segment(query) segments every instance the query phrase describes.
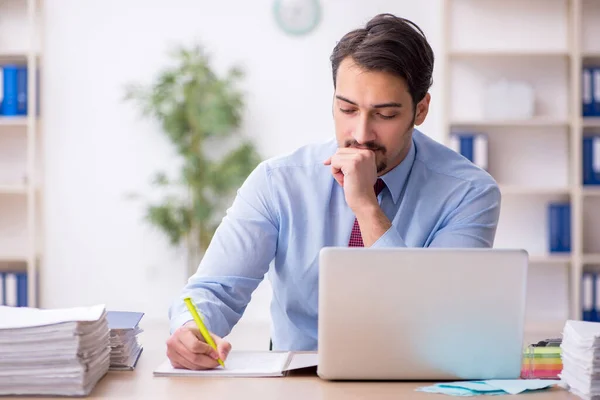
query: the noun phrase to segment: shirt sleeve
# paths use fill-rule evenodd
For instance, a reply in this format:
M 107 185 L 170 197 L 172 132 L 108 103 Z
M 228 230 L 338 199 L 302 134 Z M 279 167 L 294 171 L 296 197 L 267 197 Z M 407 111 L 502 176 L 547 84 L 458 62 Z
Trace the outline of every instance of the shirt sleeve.
M 434 235 L 428 247 L 457 248 L 489 248 L 493 247 L 500 210 L 501 202 L 501 196 L 498 186 L 493 183 L 471 187 L 457 207 L 449 213 Z M 375 248 L 396 247 L 408 247 L 397 230 L 392 226 L 371 246 Z
M 229 334 L 244 312 L 251 298 L 252 293 L 263 279 L 275 254 L 278 232 L 278 215 L 275 210 L 269 179 L 268 169 L 265 163 L 261 163 L 250 175 L 238 191 L 237 195 L 218 228 L 195 274 L 191 276 L 179 296 L 169 309 L 170 327 L 171 333 L 192 318 L 183 301 L 183 297 L 190 296 L 203 316 L 203 320 L 210 332 L 222 337 Z
M 462 248 L 491 248 L 493 245 L 500 213 L 501 195 L 498 187 L 494 182 L 471 188 L 456 208 L 448 214 L 441 226 L 434 236 L 429 247 Z

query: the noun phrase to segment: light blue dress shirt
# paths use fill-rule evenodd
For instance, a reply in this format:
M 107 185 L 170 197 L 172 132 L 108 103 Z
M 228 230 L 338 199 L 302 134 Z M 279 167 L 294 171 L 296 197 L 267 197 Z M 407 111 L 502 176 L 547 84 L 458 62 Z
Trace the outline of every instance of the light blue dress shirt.
M 268 272 L 273 290 L 271 313 L 273 323 L 272 338 L 274 350 L 317 350 L 318 290 L 318 254 L 324 246 L 347 246 L 355 217 L 345 201 L 343 188 L 334 180 L 329 167 L 322 163 L 337 150 L 337 141 L 331 140 L 323 144 L 307 145 L 288 155 L 264 161 L 254 170 L 240 189 L 232 205 L 228 210 L 198 268 L 169 310 L 172 331 L 191 319 L 181 298 L 191 296 L 204 316 L 209 330 L 222 337 L 227 335 L 242 316 L 253 292 Z M 381 207 L 393 226 L 374 243 L 372 247 L 492 247 L 499 216 L 501 198 L 498 186 L 491 176 L 454 151 L 438 143 L 415 129 L 411 148 L 406 158 L 395 168 L 382 176 L 386 186 L 377 198 Z

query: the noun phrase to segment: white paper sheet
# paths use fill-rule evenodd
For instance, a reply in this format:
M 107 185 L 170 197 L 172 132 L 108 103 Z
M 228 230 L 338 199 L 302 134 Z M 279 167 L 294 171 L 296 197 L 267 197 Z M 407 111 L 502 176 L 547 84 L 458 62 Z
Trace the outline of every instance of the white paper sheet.
M 292 358 L 289 364 L 285 369 L 286 371 L 305 368 L 314 367 L 318 365 L 318 353 L 295 353 Z
M 51 325 L 65 322 L 96 321 L 101 318 L 105 310 L 105 305 L 98 305 L 90 307 L 80 307 L 60 309 L 43 309 L 20 307 L 14 307 L 0 306 L 0 329 L 9 329 L 26 328 Z
M 232 351 L 225 361 L 225 368 L 220 366 L 214 369 L 200 371 L 174 368 L 168 359 L 163 362 L 154 372 L 154 376 L 186 376 L 209 377 L 266 377 L 283 376 L 284 370 L 288 363 L 291 353 L 287 352 L 270 352 Z

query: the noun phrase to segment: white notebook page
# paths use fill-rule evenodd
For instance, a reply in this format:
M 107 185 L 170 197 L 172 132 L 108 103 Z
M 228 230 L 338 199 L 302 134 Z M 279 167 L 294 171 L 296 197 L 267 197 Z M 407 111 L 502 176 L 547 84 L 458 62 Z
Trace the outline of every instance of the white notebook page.
M 157 376 L 188 376 L 211 377 L 217 376 L 224 377 L 255 377 L 282 376 L 289 359 L 291 353 L 287 352 L 280 353 L 276 352 L 250 351 L 232 351 L 225 361 L 225 368 L 220 366 L 214 369 L 200 371 L 174 368 L 168 359 L 163 362 L 153 373 Z

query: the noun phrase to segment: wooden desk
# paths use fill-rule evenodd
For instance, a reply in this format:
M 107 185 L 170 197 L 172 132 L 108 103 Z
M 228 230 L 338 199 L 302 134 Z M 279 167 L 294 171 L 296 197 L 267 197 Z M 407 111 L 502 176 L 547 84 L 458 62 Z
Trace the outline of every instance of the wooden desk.
M 88 399 L 163 399 L 182 400 L 186 399 L 233 400 L 247 399 L 276 400 L 366 399 L 441 399 L 450 400 L 451 396 L 414 392 L 415 388 L 432 384 L 428 382 L 330 382 L 319 379 L 314 372 L 303 372 L 280 378 L 213 378 L 153 377 L 153 371 L 165 358 L 165 341 L 168 329 L 143 328 L 146 330 L 142 339 L 144 349 L 135 371 L 111 371 L 98 383 Z M 559 388 L 554 388 L 547 391 L 504 397 L 508 400 L 563 400 L 570 399 L 575 400 L 579 398 Z M 40 400 L 40 398 L 15 397 L 14 400 Z

